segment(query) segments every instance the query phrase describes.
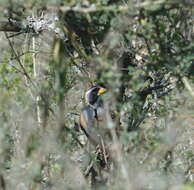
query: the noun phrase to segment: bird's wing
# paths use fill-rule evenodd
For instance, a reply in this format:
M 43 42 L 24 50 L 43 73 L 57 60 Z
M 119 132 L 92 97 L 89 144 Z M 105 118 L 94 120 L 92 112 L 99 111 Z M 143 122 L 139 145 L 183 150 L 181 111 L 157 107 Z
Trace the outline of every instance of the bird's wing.
M 94 126 L 96 121 L 95 114 L 95 113 L 94 109 L 89 106 L 88 106 L 81 111 L 80 120 L 80 124 L 81 128 L 84 132 L 85 134 L 92 143 L 96 145 L 98 144 L 97 141 L 98 141 L 97 137 L 96 133 L 97 135 L 96 127 Z

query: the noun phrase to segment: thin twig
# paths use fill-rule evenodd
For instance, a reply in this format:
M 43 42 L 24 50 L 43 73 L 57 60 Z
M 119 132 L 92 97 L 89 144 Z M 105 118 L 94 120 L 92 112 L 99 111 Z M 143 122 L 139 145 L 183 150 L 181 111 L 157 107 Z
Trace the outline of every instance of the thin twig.
M 15 57 L 22 70 L 23 73 L 30 82 L 35 86 L 33 82 L 28 74 L 21 61 L 20 60 L 20 59 L 13 46 L 12 43 L 8 37 L 8 36 L 6 32 L 4 32 L 5 35 L 7 39 L 12 51 L 13 51 Z
M 17 33 L 7 36 L 9 37 L 7 38 L 11 38 L 19 35 L 22 34 L 27 33 L 22 31 Z
M 84 172 L 84 176 L 87 177 L 89 174 L 94 164 L 93 160 L 92 160 L 89 165 Z
M 101 136 L 101 143 L 102 151 L 104 159 L 106 166 L 108 164 L 107 155 L 107 153 L 105 147 L 104 142 Z
M 194 97 L 194 91 L 191 86 L 189 82 L 186 77 L 183 77 L 182 80 L 187 90 L 188 90 L 192 97 Z
M 39 104 L 40 100 L 40 95 L 36 94 L 35 97 L 36 95 L 36 108 L 37 120 L 40 127 L 42 123 L 41 113 L 41 109 Z M 36 61 L 36 53 L 34 53 L 32 54 L 33 66 L 33 73 L 35 81 L 37 79 L 39 79 L 38 63 Z M 32 46 L 33 52 L 35 52 L 36 46 L 35 41 L 35 37 L 32 37 Z
M 16 67 L 16 66 L 12 64 L 8 61 L 8 65 L 9 65 L 15 69 L 18 73 L 25 74 L 20 70 Z M 6 61 L 6 63 L 7 63 L 7 62 Z

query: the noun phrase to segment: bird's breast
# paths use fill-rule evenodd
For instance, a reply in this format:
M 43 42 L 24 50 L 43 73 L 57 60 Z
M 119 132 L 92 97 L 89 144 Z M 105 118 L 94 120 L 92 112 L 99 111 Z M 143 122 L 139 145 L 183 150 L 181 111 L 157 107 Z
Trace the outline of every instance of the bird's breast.
M 96 110 L 90 106 L 88 106 L 84 108 L 81 113 L 80 120 L 81 125 L 85 128 L 90 127 L 95 127 L 95 123 L 98 121 L 100 121 L 100 122 L 104 121 L 105 116 L 105 112 L 103 108 L 102 107 L 98 107 Z

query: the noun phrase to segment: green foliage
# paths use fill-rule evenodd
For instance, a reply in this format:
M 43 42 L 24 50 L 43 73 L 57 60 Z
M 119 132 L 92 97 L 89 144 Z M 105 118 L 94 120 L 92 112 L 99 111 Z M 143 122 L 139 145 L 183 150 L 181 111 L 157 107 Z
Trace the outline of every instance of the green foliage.
M 0 59 L 0 153 L 1 157 L 0 190 L 6 184 L 7 189 L 59 189 L 181 189 L 190 190 L 194 189 L 193 156 L 194 158 L 193 135 L 194 85 L 193 70 L 194 56 L 192 4 L 190 1 L 134 1 L 101 0 L 81 1 L 77 0 L 59 1 L 40 1 L 22 1 L 23 5 L 11 1 L 7 12 L 2 19 L 24 20 L 32 14 L 36 16 L 45 14 L 53 19 L 51 12 L 54 11 L 58 18 L 53 29 L 59 30 L 63 35 L 58 35 L 49 29 L 37 35 L 21 34 L 8 39 L 2 34 L 0 47 L 2 51 Z M 103 98 L 105 106 L 108 110 L 106 114 L 107 120 L 105 125 L 107 140 L 103 139 L 111 157 L 110 167 L 100 168 L 99 157 L 93 152 L 88 151 L 88 140 L 79 128 L 79 113 L 83 106 L 84 93 L 94 82 L 107 87 L 108 92 Z M 95 170 L 101 169 L 103 180 L 98 184 L 92 185 L 92 176 L 89 175 L 92 163 L 96 166 Z M 29 9 L 29 5 L 33 5 L 33 9 Z M 26 37 L 30 39 L 24 41 Z

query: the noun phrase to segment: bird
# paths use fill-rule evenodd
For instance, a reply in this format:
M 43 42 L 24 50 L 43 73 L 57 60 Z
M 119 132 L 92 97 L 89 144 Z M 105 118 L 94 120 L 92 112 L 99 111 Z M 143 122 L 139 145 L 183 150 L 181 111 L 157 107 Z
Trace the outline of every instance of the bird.
M 102 173 L 103 170 L 107 170 L 109 167 L 109 155 L 108 151 L 106 147 L 105 137 L 106 129 L 105 124 L 106 126 L 106 111 L 103 104 L 102 95 L 106 93 L 107 89 L 99 85 L 95 85 L 97 86 L 93 86 L 86 91 L 85 96 L 85 100 L 87 105 L 81 110 L 80 117 L 80 126 L 82 131 L 84 132 L 88 139 L 88 150 L 91 155 L 92 155 L 89 163 L 84 173 L 86 177 L 90 175 L 91 175 L 91 182 L 92 186 L 96 187 L 97 184 L 105 183 L 102 181 L 105 181 L 103 176 Z
M 82 130 L 93 145 L 95 145 L 95 146 L 99 144 L 99 134 L 101 130 L 100 127 L 104 124 L 105 118 L 105 110 L 103 105 L 102 96 L 104 94 L 107 92 L 107 89 L 99 85 L 95 85 L 97 86 L 93 86 L 86 91 L 85 96 L 85 100 L 87 105 L 81 110 L 80 117 L 80 126 Z

